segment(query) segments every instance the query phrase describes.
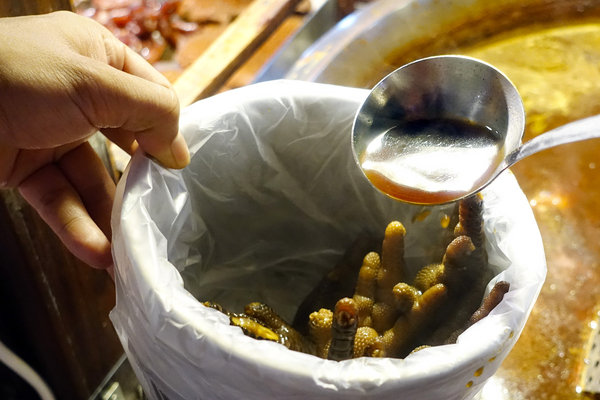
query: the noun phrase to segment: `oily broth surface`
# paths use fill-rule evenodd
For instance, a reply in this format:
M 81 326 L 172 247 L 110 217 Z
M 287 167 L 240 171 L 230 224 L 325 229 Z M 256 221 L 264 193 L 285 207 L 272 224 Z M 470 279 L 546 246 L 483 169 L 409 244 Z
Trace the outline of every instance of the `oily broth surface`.
M 563 398 L 582 399 L 593 398 L 584 393 L 576 393 L 583 356 L 583 349 L 590 332 L 589 325 L 600 302 L 600 240 L 600 209 L 595 205 L 600 195 L 600 140 L 592 140 L 557 147 L 534 155 L 516 165 L 512 169 L 531 204 L 543 238 L 548 266 L 548 276 L 521 338 L 496 375 L 503 385 L 515 398 Z M 510 37 L 495 39 L 463 49 L 459 53 L 482 59 L 503 71 L 516 86 L 524 101 L 527 122 L 524 141 L 565 123 L 600 113 L 600 23 L 590 22 L 546 29 L 532 29 Z

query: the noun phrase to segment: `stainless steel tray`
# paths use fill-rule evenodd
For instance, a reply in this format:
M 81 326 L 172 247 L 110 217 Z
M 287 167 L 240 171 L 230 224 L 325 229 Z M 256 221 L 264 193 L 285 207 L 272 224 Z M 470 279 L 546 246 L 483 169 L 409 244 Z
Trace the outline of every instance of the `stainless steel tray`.
M 472 55 L 490 62 L 503 70 L 516 85 L 524 100 L 527 116 L 525 140 L 566 122 L 600 113 L 600 1 L 570 0 L 446 0 L 380 0 L 342 20 L 307 49 L 287 73 L 286 78 L 369 88 L 386 74 L 409 61 L 429 55 L 455 53 Z M 600 208 L 597 204 L 600 194 L 600 139 L 563 146 L 540 153 L 514 167 L 513 171 L 530 202 L 543 237 L 548 264 L 548 277 L 525 329 L 516 346 L 482 394 L 483 399 L 577 399 L 592 398 L 578 387 L 582 373 L 584 350 L 600 300 Z

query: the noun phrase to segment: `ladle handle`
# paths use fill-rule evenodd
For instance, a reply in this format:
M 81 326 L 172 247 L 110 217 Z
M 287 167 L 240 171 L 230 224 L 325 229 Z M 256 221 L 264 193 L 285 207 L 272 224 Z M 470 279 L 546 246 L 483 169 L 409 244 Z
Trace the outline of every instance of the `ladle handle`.
M 573 142 L 600 137 L 600 115 L 586 118 L 561 126 L 536 137 L 523 144 L 507 156 L 503 164 L 502 169 L 507 168 L 522 159 L 538 152 L 547 149 L 560 145 Z

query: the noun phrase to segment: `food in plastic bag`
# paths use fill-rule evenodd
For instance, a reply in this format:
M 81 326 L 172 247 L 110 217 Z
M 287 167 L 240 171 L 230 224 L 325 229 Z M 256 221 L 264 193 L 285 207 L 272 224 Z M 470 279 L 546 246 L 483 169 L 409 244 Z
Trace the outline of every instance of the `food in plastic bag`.
M 240 328 L 230 325 L 228 316 L 197 299 L 208 299 L 232 310 L 241 310 L 250 299 L 272 306 L 285 321 L 292 321 L 302 301 L 358 237 L 378 235 L 390 221 L 402 221 L 406 228 L 404 260 L 411 275 L 424 265 L 439 263 L 439 248 L 445 240 L 443 224 L 451 214 L 452 206 L 421 207 L 400 203 L 374 190 L 356 165 L 351 150 L 351 126 L 355 113 L 368 91 L 306 82 L 276 81 L 234 90 L 197 102 L 183 111 L 180 127 L 191 148 L 191 165 L 182 171 L 167 170 L 137 153 L 120 181 L 112 221 L 117 303 L 111 317 L 130 362 L 150 399 L 262 399 L 266 398 L 357 399 L 362 398 L 461 399 L 474 397 L 498 367 L 518 339 L 545 277 L 545 262 L 541 239 L 528 203 L 509 170 L 482 192 L 486 254 L 494 276 L 486 287 L 486 294 L 500 281 L 510 282 L 510 289 L 488 315 L 462 332 L 454 344 L 427 347 L 402 359 L 361 357 L 337 362 L 290 350 L 278 343 L 246 337 Z
M 365 256 L 356 276 L 351 275 L 357 268 L 342 262 L 333 275 L 330 271 L 302 303 L 294 319 L 296 326 L 291 326 L 268 305 L 256 302 L 246 305 L 241 315 L 210 305 L 228 314 L 232 325 L 239 326 L 245 334 L 254 338 L 275 341 L 290 349 L 334 360 L 340 360 L 365 356 L 386 357 L 406 357 L 414 348 L 451 343 L 468 322 L 480 305 L 487 285 L 493 276 L 488 265 L 484 246 L 485 235 L 483 229 L 483 201 L 480 195 L 474 195 L 458 202 L 458 222 L 453 230 L 454 239 L 450 238 L 441 263 L 427 265 L 419 270 L 413 278 L 407 274 L 404 258 L 404 241 L 406 230 L 401 222 L 393 221 L 387 226 L 381 248 L 381 255 L 372 249 Z M 509 288 L 509 282 L 501 282 L 492 289 L 493 296 L 485 301 L 486 306 L 478 312 L 477 320 L 488 314 Z M 307 316 L 305 310 L 315 310 Z M 300 332 L 309 331 L 306 337 Z

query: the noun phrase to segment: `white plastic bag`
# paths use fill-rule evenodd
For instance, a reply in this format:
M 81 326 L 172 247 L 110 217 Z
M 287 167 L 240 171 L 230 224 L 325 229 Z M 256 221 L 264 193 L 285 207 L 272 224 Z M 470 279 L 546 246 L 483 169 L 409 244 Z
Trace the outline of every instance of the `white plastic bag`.
M 510 291 L 490 315 L 464 332 L 456 344 L 428 348 L 401 359 L 362 358 L 336 362 L 289 350 L 274 342 L 256 340 L 244 335 L 225 315 L 201 305 L 200 300 L 213 300 L 236 312 L 249 301 L 264 301 L 290 321 L 299 303 L 363 229 L 382 234 L 389 220 L 401 220 L 407 228 L 406 257 L 413 268 L 429 259 L 440 219 L 449 207 L 435 207 L 425 221 L 415 223 L 423 208 L 396 202 L 373 189 L 360 172 L 351 154 L 350 131 L 354 114 L 367 92 L 359 89 L 292 81 L 273 81 L 230 91 L 191 105 L 182 113 L 181 128 L 191 148 L 192 162 L 184 171 L 166 170 L 138 153 L 120 181 L 113 216 L 113 251 L 116 268 L 117 305 L 110 315 L 128 356 L 148 396 L 154 399 L 350 399 L 360 398 L 453 399 L 472 398 L 495 371 L 518 339 L 545 277 L 546 268 L 541 238 L 527 201 L 510 172 L 505 173 L 484 191 L 486 243 L 490 263 L 499 272 L 490 285 L 500 279 L 510 281 Z

